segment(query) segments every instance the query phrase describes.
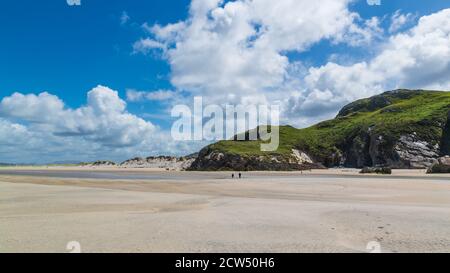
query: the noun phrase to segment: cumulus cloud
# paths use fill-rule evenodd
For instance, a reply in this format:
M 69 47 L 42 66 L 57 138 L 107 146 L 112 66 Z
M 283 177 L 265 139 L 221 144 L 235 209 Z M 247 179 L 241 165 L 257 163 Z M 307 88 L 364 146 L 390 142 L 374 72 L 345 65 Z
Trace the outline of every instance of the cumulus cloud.
M 272 1 L 268 0 L 246 1 L 192 0 L 188 18 L 176 23 L 164 25 L 142 25 L 149 37 L 135 42 L 135 52 L 147 53 L 158 48 L 171 67 L 171 81 L 176 89 L 188 91 L 192 95 L 202 95 L 206 103 L 281 104 L 284 122 L 302 126 L 331 117 L 345 104 L 357 99 L 373 95 L 396 87 L 449 89 L 449 22 L 449 9 L 421 18 L 416 26 L 404 32 L 399 32 L 415 21 L 415 15 L 398 11 L 391 16 L 391 24 L 388 31 L 392 36 L 386 36 L 379 17 L 364 19 L 358 14 L 349 10 L 350 0 L 325 0 L 321 1 L 291 0 Z M 306 52 L 315 44 L 325 40 L 334 45 L 341 43 L 349 47 L 372 46 L 364 61 L 339 63 L 331 58 L 329 62 L 317 67 L 308 67 L 299 60 L 295 62 L 289 59 L 289 52 Z M 142 99 L 147 94 L 133 93 Z
M 236 102 L 242 98 L 254 98 L 264 96 L 264 92 L 279 88 L 284 83 L 291 65 L 286 52 L 303 52 L 313 44 L 325 39 L 335 42 L 346 42 L 356 45 L 372 39 L 379 28 L 375 18 L 365 22 L 356 14 L 348 10 L 349 0 L 326 0 L 320 1 L 298 0 L 288 0 L 272 1 L 268 0 L 250 1 L 232 1 L 226 2 L 218 0 L 192 0 L 190 8 L 189 17 L 184 21 L 163 26 L 159 25 L 150 26 L 146 24 L 142 27 L 152 36 L 138 41 L 134 45 L 134 52 L 148 52 L 154 49 L 160 49 L 171 66 L 171 82 L 178 89 L 201 95 L 211 100 Z
M 126 102 L 120 99 L 117 92 L 103 86 L 99 86 L 88 92 L 87 99 L 87 105 L 76 109 L 66 109 L 64 103 L 58 97 L 46 93 L 42 93 L 38 95 L 32 94 L 25 95 L 18 93 L 13 94 L 12 96 L 3 98 L 0 104 L 0 115 L 10 118 L 25 121 L 43 129 L 52 131 L 55 135 L 66 136 L 79 136 L 99 143 L 106 146 L 115 146 L 119 147 L 136 145 L 141 143 L 155 131 L 155 127 L 153 124 L 126 112 Z
M 320 67 L 312 67 L 304 78 L 304 87 L 303 91 L 292 96 L 289 100 L 289 107 L 291 116 L 307 116 L 311 114 L 325 116 L 333 114 L 343 105 L 356 99 L 370 96 L 386 90 L 397 88 L 416 88 L 450 90 L 450 39 L 450 8 L 431 15 L 422 17 L 416 26 L 406 32 L 395 35 L 389 38 L 382 48 L 379 54 L 370 60 L 349 65 L 342 65 L 330 62 Z
M 27 129 L 25 126 L 19 124 L 15 124 L 8 121 L 0 118 L 0 132 L 2 132 L 2 134 L 0 134 L 0 142 L 2 146 L 8 147 L 15 146 L 15 144 L 19 143 L 26 144 L 28 139 L 30 139 L 31 134 Z
M 46 92 L 36 95 L 32 94 L 28 95 L 24 95 L 20 93 L 14 93 L 12 96 L 3 98 L 0 104 L 0 115 L 2 115 L 37 123 L 49 123 L 57 121 L 57 116 L 63 111 L 64 103 L 57 97 Z
M 145 156 L 163 154 L 181 155 L 190 153 L 194 149 L 200 149 L 205 143 L 187 143 L 171 141 L 170 133 L 162 130 L 151 123 L 128 112 L 126 102 L 119 97 L 118 92 L 104 86 L 98 86 L 87 92 L 87 104 L 76 109 L 68 108 L 62 100 L 56 96 L 45 92 L 37 95 L 17 93 L 3 98 L 0 102 L 0 152 L 2 161 L 15 162 L 51 162 L 56 160 L 94 160 L 101 159 L 122 160 L 137 156 Z
M 64 138 L 56 136 L 52 132 L 45 130 L 41 127 L 37 127 L 31 124 L 21 124 L 20 121 L 11 121 L 3 117 L 0 120 L 0 161 L 12 163 L 50 163 L 59 160 L 95 160 L 104 155 L 107 148 L 95 143 L 91 143 L 81 138 Z M 115 149 L 109 149 L 109 156 L 104 158 L 116 158 L 117 154 Z M 103 153 L 99 152 L 103 149 Z

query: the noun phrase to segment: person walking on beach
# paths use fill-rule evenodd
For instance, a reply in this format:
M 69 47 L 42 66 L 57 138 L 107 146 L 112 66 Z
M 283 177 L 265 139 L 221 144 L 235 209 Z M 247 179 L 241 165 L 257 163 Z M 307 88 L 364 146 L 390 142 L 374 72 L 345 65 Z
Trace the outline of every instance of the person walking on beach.
M 239 179 L 243 178 L 242 177 L 242 174 L 240 172 L 239 174 Z
M 232 179 L 236 178 L 235 177 L 235 174 L 233 172 L 232 174 Z

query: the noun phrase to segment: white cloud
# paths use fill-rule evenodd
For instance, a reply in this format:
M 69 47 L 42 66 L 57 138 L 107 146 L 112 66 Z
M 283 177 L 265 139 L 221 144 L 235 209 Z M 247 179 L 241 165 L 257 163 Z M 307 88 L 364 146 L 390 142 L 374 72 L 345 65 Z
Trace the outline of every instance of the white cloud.
M 403 14 L 402 14 L 400 10 L 397 10 L 391 17 L 391 24 L 389 28 L 389 32 L 391 33 L 395 33 L 403 28 L 407 25 L 413 22 L 416 17 L 416 16 L 411 13 Z
M 123 25 L 127 24 L 130 19 L 131 19 L 127 12 L 125 11 L 123 11 L 120 18 L 120 24 Z
M 26 144 L 28 140 L 30 137 L 30 133 L 25 126 L 19 124 L 15 124 L 8 121 L 0 118 L 0 132 L 2 132 L 2 134 L 0 134 L 0 141 L 1 145 L 6 147 L 10 147 L 16 144 L 17 143 L 21 143 Z
M 373 17 L 367 20 L 362 20 L 358 15 L 354 15 L 354 21 L 362 22 L 360 23 L 364 26 L 362 27 L 354 23 L 349 25 L 348 29 L 345 31 L 340 33 L 333 38 L 333 43 L 344 43 L 348 44 L 353 47 L 362 46 L 370 46 L 373 42 L 378 40 L 382 38 L 384 33 L 383 29 L 380 25 L 380 19 L 377 17 Z
M 17 162 L 51 162 L 57 160 L 92 160 L 103 159 L 122 160 L 137 156 L 145 156 L 163 154 L 181 155 L 190 153 L 194 149 L 199 149 L 206 143 L 178 142 L 172 141 L 169 133 L 160 129 L 151 123 L 126 111 L 126 102 L 121 99 L 116 91 L 104 86 L 98 86 L 87 93 L 87 105 L 74 109 L 68 108 L 60 98 L 45 92 L 38 95 L 16 93 L 11 96 L 3 98 L 0 102 L 0 161 Z
M 177 90 L 189 91 L 191 95 L 202 95 L 205 102 L 243 104 L 272 103 L 281 103 L 285 122 L 303 126 L 331 117 L 346 103 L 398 87 L 448 89 L 449 59 L 449 9 L 428 16 L 422 17 L 416 26 L 405 32 L 398 32 L 414 21 L 415 16 L 397 11 L 391 18 L 390 33 L 396 32 L 389 38 L 381 26 L 381 18 L 375 17 L 364 19 L 348 8 L 352 0 L 328 0 L 318 1 L 296 0 L 282 0 L 278 1 L 262 0 L 248 1 L 192 0 L 189 15 L 186 20 L 164 26 L 143 24 L 143 29 L 151 36 L 136 42 L 134 51 L 146 53 L 159 48 L 171 67 L 171 82 Z M 339 63 L 331 61 L 319 67 L 308 67 L 300 61 L 289 60 L 289 52 L 307 52 L 312 45 L 327 39 L 332 45 L 343 43 L 350 47 L 361 46 L 371 47 L 365 61 Z M 329 60 L 340 59 L 335 56 Z
M 211 100 L 234 102 L 243 98 L 254 98 L 263 96 L 274 89 L 278 89 L 284 84 L 291 65 L 286 53 L 292 51 L 303 52 L 312 45 L 324 39 L 336 42 L 347 42 L 353 45 L 359 45 L 367 42 L 374 38 L 380 29 L 376 18 L 364 22 L 357 14 L 349 11 L 347 6 L 352 0 L 324 0 L 320 1 L 298 0 L 280 0 L 275 2 L 270 0 L 224 2 L 219 0 L 192 0 L 190 8 L 189 19 L 174 24 L 150 26 L 144 23 L 143 28 L 153 36 L 139 40 L 134 45 L 134 51 L 146 53 L 154 49 L 161 49 L 171 68 L 171 82 L 178 89 L 201 95 Z M 356 22 L 362 22 L 361 26 Z
M 331 62 L 319 67 L 311 67 L 304 79 L 304 87 L 303 91 L 293 95 L 289 101 L 290 112 L 291 116 L 306 117 L 311 114 L 317 116 L 330 116 L 346 103 L 360 98 L 367 97 L 388 90 L 396 88 L 416 88 L 450 90 L 450 35 L 450 8 L 434 14 L 420 18 L 418 25 L 406 32 L 395 35 L 389 38 L 380 51 L 374 58 L 366 62 L 361 62 L 350 65 L 341 65 Z
M 126 103 L 120 99 L 117 92 L 103 86 L 99 86 L 88 92 L 87 99 L 87 105 L 76 109 L 66 109 L 64 104 L 58 97 L 46 93 L 42 93 L 38 95 L 31 94 L 25 95 L 18 93 L 13 94 L 12 96 L 3 98 L 0 104 L 0 115 L 10 118 L 25 121 L 30 123 L 45 130 L 49 130 L 56 135 L 67 136 L 79 136 L 99 143 L 106 146 L 120 147 L 137 145 L 141 143 L 153 133 L 156 129 L 154 125 L 127 112 L 126 111 Z
M 10 121 L 5 118 L 0 118 L 0 162 L 19 163 L 41 163 L 45 162 L 50 163 L 59 160 L 95 160 L 100 155 L 99 151 L 102 147 L 98 144 L 94 143 L 90 143 L 80 138 L 65 138 L 59 137 L 41 127 L 37 127 L 33 125 L 27 125 L 16 122 Z M 110 149 L 111 159 L 116 155 L 114 149 Z
M 165 46 L 164 44 L 153 40 L 149 38 L 144 38 L 146 39 L 141 39 L 133 44 L 133 53 L 142 53 L 146 54 L 152 50 L 153 49 L 158 49 L 165 50 Z
M 28 95 L 24 95 L 20 93 L 14 93 L 12 96 L 3 98 L 0 104 L 0 115 L 5 115 L 20 119 L 26 120 L 30 122 L 43 123 L 48 123 L 55 122 L 58 120 L 57 116 L 63 111 L 64 103 L 57 97 L 46 92 L 36 95 L 32 94 Z

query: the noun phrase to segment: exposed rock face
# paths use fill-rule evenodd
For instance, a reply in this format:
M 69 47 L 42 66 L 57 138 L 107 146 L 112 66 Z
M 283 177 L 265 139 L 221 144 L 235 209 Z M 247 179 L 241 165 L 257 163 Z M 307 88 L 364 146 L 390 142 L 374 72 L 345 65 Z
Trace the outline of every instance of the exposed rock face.
M 439 158 L 437 164 L 443 165 L 450 166 L 450 156 L 447 156 Z
M 178 157 L 162 156 L 157 157 L 137 158 L 128 160 L 120 164 L 120 167 L 127 168 L 148 168 L 170 170 L 184 170 L 188 169 L 195 160 L 195 157 L 191 156 L 187 157 Z
M 445 125 L 443 127 L 441 121 L 425 120 L 419 123 L 423 130 L 434 132 L 442 130 L 442 139 L 424 138 L 419 137 L 417 133 L 412 130 L 399 136 L 392 134 L 385 134 L 375 133 L 374 127 L 370 127 L 367 131 L 362 130 L 357 136 L 348 136 L 348 142 L 339 147 L 344 153 L 344 166 L 361 168 L 367 166 L 381 167 L 386 166 L 393 168 L 427 168 L 433 165 L 439 156 L 446 155 L 450 153 L 450 111 Z M 385 94 L 353 103 L 343 108 L 337 117 L 349 116 L 353 112 L 374 110 L 378 107 L 389 106 L 391 101 L 383 96 L 407 98 L 415 94 L 415 91 L 410 91 L 399 90 L 395 91 L 387 92 Z M 395 111 L 395 107 L 383 108 L 382 112 L 388 110 Z
M 293 154 L 293 155 L 296 160 L 296 162 L 292 162 L 290 163 L 305 164 L 313 164 L 313 160 L 305 153 L 301 151 L 294 149 L 292 150 Z
M 370 128 L 366 133 L 361 133 L 355 137 L 349 140 L 342 148 L 344 152 L 344 157 L 341 161 L 343 166 L 354 166 L 360 168 L 366 166 L 372 166 L 372 159 L 369 152 L 371 139 L 370 134 Z
M 342 147 L 346 156 L 345 162 L 344 166 L 360 168 L 368 166 L 399 168 L 428 168 L 434 163 L 439 156 L 439 144 L 433 145 L 424 140 L 420 140 L 415 134 L 402 135 L 398 140 L 381 135 L 375 134 L 371 135 L 370 129 L 365 135 L 361 135 L 353 139 L 347 147 Z
M 395 152 L 398 156 L 399 160 L 391 163 L 394 167 L 425 168 L 429 167 L 434 164 L 439 156 L 439 144 L 433 145 L 425 141 L 419 139 L 414 135 L 404 135 L 406 136 L 401 136 L 394 149 Z
M 349 167 L 380 166 L 388 166 L 394 168 L 427 168 L 434 164 L 439 156 L 448 154 L 450 149 L 450 113 L 449 111 L 447 123 L 444 127 L 439 121 L 431 120 L 425 120 L 418 124 L 426 130 L 435 132 L 439 130 L 443 130 L 442 140 L 419 137 L 414 130 L 406 132 L 399 136 L 390 133 L 385 134 L 375 133 L 375 128 L 371 127 L 355 136 L 348 136 L 348 142 L 340 147 L 344 154 L 344 165 Z M 338 116 L 342 118 L 357 112 L 368 112 L 380 109 L 382 113 L 391 112 L 401 112 L 401 109 L 391 105 L 395 99 L 409 99 L 423 91 L 395 90 L 367 99 L 357 101 L 346 106 L 341 110 Z M 398 126 L 403 126 L 400 122 Z
M 441 156 L 450 155 L 450 111 L 449 111 L 447 120 L 446 125 L 444 128 L 443 136 L 441 142 Z
M 450 173 L 450 156 L 446 156 L 438 159 L 436 163 L 431 166 L 428 170 L 428 173 Z
M 225 170 L 246 171 L 283 171 L 306 170 L 311 169 L 324 168 L 322 164 L 314 163 L 310 157 L 304 152 L 297 150 L 292 150 L 291 156 L 287 157 L 279 155 L 257 156 L 246 156 L 231 154 L 220 153 L 212 151 L 207 147 L 200 152 L 198 157 L 188 170 L 216 171 L 220 170 L 227 171 Z
M 390 166 L 399 161 L 399 157 L 394 153 L 395 140 L 382 134 L 375 133 L 372 127 L 371 127 L 366 130 L 361 130 L 356 137 L 349 136 L 345 144 L 339 147 L 343 151 L 344 157 L 342 165 L 346 167 L 353 167 L 360 168 L 368 166 L 377 166 L 375 167 Z

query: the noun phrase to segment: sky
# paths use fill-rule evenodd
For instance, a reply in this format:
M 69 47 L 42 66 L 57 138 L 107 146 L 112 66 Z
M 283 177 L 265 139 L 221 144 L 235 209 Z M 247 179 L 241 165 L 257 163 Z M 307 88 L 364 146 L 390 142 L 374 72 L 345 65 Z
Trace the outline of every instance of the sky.
M 372 5 L 366 0 L 241 0 L 231 1 L 209 0 L 81 0 L 79 5 L 69 5 L 67 0 L 8 0 L 2 2 L 0 12 L 0 163 L 46 163 L 66 161 L 90 161 L 104 159 L 120 161 L 137 156 L 163 155 L 183 155 L 198 151 L 207 141 L 183 142 L 173 140 L 169 132 L 173 123 L 170 112 L 175 104 L 191 105 L 194 96 L 202 96 L 205 104 L 280 105 L 281 122 L 301 128 L 334 117 L 341 107 L 355 100 L 398 88 L 414 88 L 450 90 L 450 2 L 443 0 L 418 1 L 404 0 L 381 0 L 379 5 Z

